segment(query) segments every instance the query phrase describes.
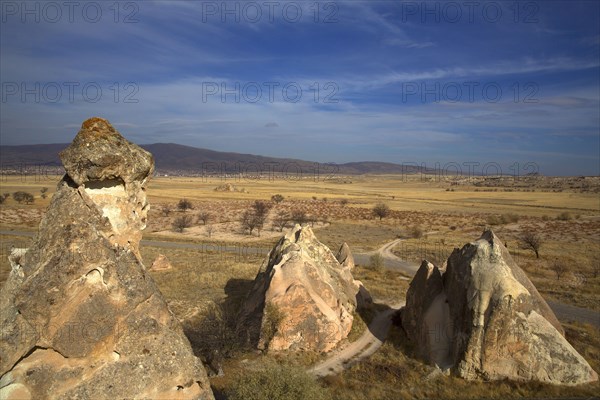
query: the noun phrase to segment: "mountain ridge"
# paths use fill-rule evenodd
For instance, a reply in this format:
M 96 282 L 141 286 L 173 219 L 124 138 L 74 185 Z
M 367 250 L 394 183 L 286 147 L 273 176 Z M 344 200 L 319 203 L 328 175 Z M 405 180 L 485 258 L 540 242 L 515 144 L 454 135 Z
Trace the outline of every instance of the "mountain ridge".
M 311 175 L 309 174 L 342 174 L 349 175 L 372 174 L 400 174 L 426 172 L 426 168 L 409 165 L 404 165 L 386 162 L 368 161 L 351 162 L 338 164 L 332 163 L 322 163 L 292 158 L 263 156 L 245 153 L 225 152 L 173 143 L 155 143 L 139 145 L 154 155 L 157 173 L 161 174 L 182 175 L 227 174 L 243 173 L 252 175 L 257 174 L 281 173 Z M 52 144 L 16 145 L 0 145 L 1 168 L 18 168 L 24 166 L 60 166 L 59 152 L 68 146 L 66 142 Z

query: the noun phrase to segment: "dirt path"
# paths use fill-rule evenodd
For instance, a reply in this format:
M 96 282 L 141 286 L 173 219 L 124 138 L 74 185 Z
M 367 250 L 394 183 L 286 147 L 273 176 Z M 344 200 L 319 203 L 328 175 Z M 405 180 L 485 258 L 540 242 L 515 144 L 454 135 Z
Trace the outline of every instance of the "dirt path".
M 403 302 L 394 305 L 390 308 L 377 314 L 364 333 L 360 338 L 343 349 L 332 354 L 325 360 L 309 369 L 308 372 L 318 377 L 321 377 L 338 373 L 349 366 L 373 354 L 380 347 L 387 336 L 391 323 L 391 317 L 405 303 Z
M 353 255 L 357 264 L 365 265 L 369 265 L 370 261 L 370 257 L 374 254 L 378 253 L 382 255 L 384 259 L 384 264 L 386 268 L 398 271 L 409 277 L 414 276 L 419 268 L 419 265 L 401 259 L 392 252 L 392 249 L 402 241 L 402 239 L 397 239 L 385 244 L 378 249 L 377 250 L 365 253 L 358 253 Z

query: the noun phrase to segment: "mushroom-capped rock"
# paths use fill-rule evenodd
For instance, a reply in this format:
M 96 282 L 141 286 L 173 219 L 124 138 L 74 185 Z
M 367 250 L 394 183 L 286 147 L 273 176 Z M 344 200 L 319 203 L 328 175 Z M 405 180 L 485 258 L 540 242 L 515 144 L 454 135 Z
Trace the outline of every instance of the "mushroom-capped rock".
M 147 214 L 149 209 L 145 191 L 146 182 L 154 170 L 153 158 L 151 154 L 123 138 L 106 120 L 95 117 L 85 121 L 70 146 L 59 154 L 68 176 L 62 181 L 78 190 L 88 207 L 97 209 L 110 222 L 111 228 L 102 232 L 110 242 L 130 249 L 139 256 L 138 245 L 146 225 Z
M 263 263 L 255 280 L 254 285 L 242 309 L 237 329 L 244 334 L 249 342 L 259 348 L 272 351 L 287 350 L 309 350 L 325 352 L 330 351 L 350 332 L 357 303 L 357 297 L 363 285 L 352 278 L 350 271 L 351 254 L 348 249 L 345 268 L 328 248 L 319 242 L 309 227 L 297 225 L 292 231 L 281 239 L 271 251 Z
M 90 182 L 119 180 L 127 184 L 134 182 L 143 183 L 147 177 L 152 175 L 154 168 L 154 160 L 150 153 L 128 141 L 119 134 L 106 119 L 94 117 L 85 121 L 71 144 L 60 153 L 60 158 L 67 173 L 76 185 L 80 186 Z
M 575 385 L 594 381 L 598 379 L 597 375 L 585 360 L 566 340 L 559 322 L 549 307 L 522 270 L 518 267 L 501 241 L 491 230 L 486 230 L 478 240 L 454 251 L 448 259 L 446 271 L 442 274 L 438 268 L 427 262 L 423 263 L 411 283 L 407 296 L 407 304 L 402 313 L 402 324 L 409 337 L 416 342 L 424 359 L 443 368 L 450 368 L 453 373 L 467 379 L 494 379 L 531 380 L 555 384 Z
M 60 182 L 31 247 L 27 250 L 15 249 L 10 258 L 12 270 L 0 296 L 0 320 L 3 330 L 3 339 L 0 343 L 0 399 L 117 399 L 126 398 L 181 399 L 214 399 L 205 372 L 199 359 L 195 357 L 178 321 L 169 309 L 162 295 L 137 255 L 137 242 L 147 209 L 143 188 L 152 166 L 146 166 L 140 174 L 120 173 L 124 170 L 121 164 L 132 165 L 136 162 L 125 157 L 129 154 L 145 154 L 138 147 L 126 141 L 106 121 L 95 118 L 85 122 L 77 138 L 86 138 L 85 146 L 70 146 L 69 160 L 78 159 L 81 166 L 75 169 L 83 174 L 74 178 L 67 173 Z M 104 171 L 116 171 L 108 174 L 81 172 L 101 163 Z M 92 159 L 76 154 L 76 148 L 83 148 Z M 111 158 L 105 153 L 119 150 L 120 156 Z M 112 183 L 116 180 L 122 181 L 117 189 Z

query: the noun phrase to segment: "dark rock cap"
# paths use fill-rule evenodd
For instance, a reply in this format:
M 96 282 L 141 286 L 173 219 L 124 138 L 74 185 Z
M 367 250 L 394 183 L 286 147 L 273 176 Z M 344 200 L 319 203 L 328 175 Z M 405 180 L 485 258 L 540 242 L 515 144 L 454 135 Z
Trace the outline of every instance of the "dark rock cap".
M 127 183 L 135 181 L 141 181 L 153 173 L 154 169 L 154 163 L 153 156 L 147 151 L 123 138 L 119 132 L 106 120 L 98 117 L 93 117 L 83 122 L 81 129 L 68 147 L 60 153 L 60 158 L 69 177 L 79 186 L 89 181 L 100 181 L 112 179 L 119 179 Z

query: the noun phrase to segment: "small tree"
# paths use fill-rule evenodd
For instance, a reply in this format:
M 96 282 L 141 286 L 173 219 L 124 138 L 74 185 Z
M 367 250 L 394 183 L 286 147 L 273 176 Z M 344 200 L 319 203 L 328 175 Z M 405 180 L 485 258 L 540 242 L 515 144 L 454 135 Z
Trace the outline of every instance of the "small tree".
M 281 210 L 276 213 L 274 220 L 274 226 L 278 228 L 280 233 L 281 232 L 282 232 L 285 227 L 290 219 L 290 217 L 288 213 L 282 210 Z
M 176 218 L 172 225 L 173 231 L 181 233 L 186 229 L 184 228 L 188 228 L 192 226 L 192 217 L 187 215 L 186 215 Z
M 284 200 L 284 196 L 283 196 L 280 194 L 276 194 L 272 196 L 271 199 L 273 202 L 278 203 L 282 202 Z
M 203 225 L 206 225 L 208 221 L 212 219 L 212 215 L 208 212 L 201 212 L 198 216 L 198 221 L 202 221 Z
M 252 206 L 253 209 L 255 214 L 262 217 L 266 217 L 270 209 L 270 205 L 266 202 L 264 201 L 256 200 Z
M 381 220 L 385 217 L 387 217 L 390 213 L 390 208 L 384 203 L 378 203 L 373 207 L 372 211 L 373 215 L 377 216 Z
M 349 200 L 348 202 L 348 199 L 344 199 L 346 198 L 340 200 L 340 205 L 344 207 L 348 204 Z
M 14 200 L 21 204 L 21 203 L 30 204 L 34 202 L 34 196 L 30 193 L 22 191 L 16 191 L 18 192 L 14 192 L 12 196 Z
M 569 266 L 567 263 L 557 260 L 556 260 L 551 264 L 550 268 L 556 275 L 557 280 L 560 280 L 561 277 L 569 271 Z
M 48 189 L 47 187 L 44 187 L 40 189 L 41 194 L 41 198 L 46 199 L 47 195 Z
M 306 223 L 308 219 L 306 214 L 307 213 L 301 210 L 294 210 L 291 216 L 291 220 L 296 224 L 302 225 Z
M 192 205 L 191 201 L 188 200 L 184 198 L 179 201 L 177 206 L 179 210 L 183 211 L 184 212 L 188 210 L 189 209 L 193 209 L 193 205 Z
M 247 210 L 243 213 L 240 221 L 244 229 L 249 231 L 250 236 L 255 228 L 256 229 L 259 237 L 262 229 L 267 218 L 270 207 L 266 202 L 257 200 L 253 204 L 251 209 Z
M 539 257 L 539 250 L 543 243 L 543 240 L 539 234 L 529 231 L 522 234 L 520 238 L 524 249 L 532 250 L 535 254 L 537 259 Z

